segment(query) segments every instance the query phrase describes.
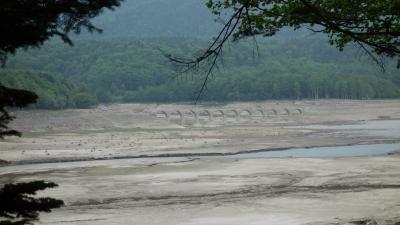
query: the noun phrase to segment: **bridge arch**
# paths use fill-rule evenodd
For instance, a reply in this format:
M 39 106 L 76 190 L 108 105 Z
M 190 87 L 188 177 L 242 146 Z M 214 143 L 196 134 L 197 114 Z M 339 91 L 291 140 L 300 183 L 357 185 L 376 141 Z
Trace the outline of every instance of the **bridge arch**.
M 215 110 L 212 114 L 213 119 L 217 119 L 218 117 L 222 117 L 222 121 L 225 121 L 226 117 L 225 119 L 226 116 L 224 112 L 225 111 L 218 109 L 220 110 Z
M 270 117 L 274 117 L 278 116 L 278 111 L 274 109 L 269 110 L 267 112 L 267 116 Z
M 197 121 L 198 116 L 197 112 L 193 110 L 188 111 L 194 116 Z
M 261 118 L 261 119 L 265 118 L 265 114 L 264 110 L 260 109 L 256 109 L 253 114 L 253 116 L 252 114 L 253 118 Z
M 231 109 L 227 111 L 226 114 L 226 118 L 234 118 L 236 121 L 239 120 L 239 112 L 235 109 Z
M 248 119 L 252 119 L 253 113 L 252 114 L 251 110 L 247 109 L 242 110 L 239 114 L 239 117 L 242 118 Z
M 282 114 L 280 115 L 286 116 L 290 116 L 290 114 L 291 114 L 289 109 L 285 108 L 284 107 Z
M 183 114 L 180 110 L 176 110 L 170 113 L 170 121 L 175 121 L 175 123 L 177 119 L 180 124 L 184 123 L 183 122 Z
M 155 115 L 158 119 L 159 118 L 169 119 L 170 115 L 169 116 L 168 112 L 164 111 L 157 111 Z
M 303 110 L 299 109 L 296 109 L 295 112 L 300 115 L 304 114 L 303 113 Z
M 188 122 L 192 122 L 190 123 L 194 124 L 198 122 L 198 113 L 197 115 L 196 111 L 192 110 L 188 110 L 190 111 L 185 112 L 184 116 L 186 121 Z
M 198 120 L 202 122 L 202 121 L 206 121 L 211 122 L 213 120 L 213 116 L 211 112 L 208 110 L 206 109 L 204 110 L 199 113 L 198 114 Z M 206 119 L 202 118 L 205 116 L 208 118 Z

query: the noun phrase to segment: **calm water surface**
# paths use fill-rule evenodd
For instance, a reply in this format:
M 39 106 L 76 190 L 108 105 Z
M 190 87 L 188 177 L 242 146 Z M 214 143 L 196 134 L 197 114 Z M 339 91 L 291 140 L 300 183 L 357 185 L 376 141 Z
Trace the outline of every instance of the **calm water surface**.
M 269 151 L 239 154 L 235 155 L 225 156 L 223 157 L 236 158 L 274 158 L 297 157 L 302 157 L 300 158 L 309 157 L 315 158 L 334 157 L 348 157 L 365 156 L 382 155 L 390 153 L 395 151 L 400 150 L 400 143 L 394 143 L 392 144 L 382 144 L 360 145 L 346 146 L 326 147 L 304 148 L 295 148 L 286 150 L 276 151 Z

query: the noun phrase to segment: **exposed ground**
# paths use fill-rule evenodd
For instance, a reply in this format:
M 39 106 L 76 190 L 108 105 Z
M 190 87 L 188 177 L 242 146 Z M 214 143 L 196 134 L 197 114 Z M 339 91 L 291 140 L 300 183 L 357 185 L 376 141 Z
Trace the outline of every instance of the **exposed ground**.
M 0 143 L 0 159 L 10 162 L 0 168 L 0 182 L 25 181 L 35 179 L 46 179 L 60 184 L 59 188 L 42 193 L 66 200 L 66 207 L 41 216 L 41 224 L 175 224 L 272 224 L 400 224 L 400 155 L 394 154 L 385 156 L 340 158 L 304 158 L 258 159 L 198 158 L 204 155 L 228 154 L 245 151 L 299 147 L 327 146 L 400 142 L 400 101 L 317 101 L 238 103 L 226 105 L 195 107 L 188 105 L 144 105 L 138 104 L 101 106 L 95 109 L 55 111 L 16 111 L 17 121 L 12 125 L 26 134 L 23 138 L 10 138 Z M 209 121 L 203 116 L 197 124 L 188 111 L 192 109 L 198 112 L 208 109 L 216 114 L 215 120 Z M 275 108 L 277 115 L 249 119 L 244 109 L 262 109 L 268 112 Z M 180 121 L 176 114 L 172 113 L 170 120 L 161 117 L 158 112 L 163 111 L 172 112 L 178 108 L 184 115 L 184 120 Z M 217 109 L 225 110 L 227 114 L 224 122 L 218 115 Z M 293 112 L 300 108 L 302 114 L 285 115 L 285 108 Z M 243 116 L 238 120 L 234 118 L 231 109 L 236 109 Z

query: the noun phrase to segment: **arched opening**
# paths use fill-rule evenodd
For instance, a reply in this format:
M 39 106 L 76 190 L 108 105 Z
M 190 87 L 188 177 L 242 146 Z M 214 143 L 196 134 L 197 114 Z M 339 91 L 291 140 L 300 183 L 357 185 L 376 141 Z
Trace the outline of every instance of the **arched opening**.
M 253 119 L 252 118 L 253 113 L 249 110 L 247 109 L 243 110 L 242 110 L 239 115 L 240 117 L 240 119 L 249 120 Z
M 184 123 L 183 122 L 183 115 L 181 111 L 177 110 L 171 113 L 170 114 L 170 121 L 173 122 L 180 124 Z
M 157 117 L 155 118 L 169 119 L 169 114 L 165 111 L 160 111 L 156 112 L 155 116 Z
M 185 122 L 192 124 L 194 124 L 198 122 L 198 117 L 197 113 L 193 110 L 189 110 L 188 112 L 185 112 L 184 117 L 185 118 Z
M 225 120 L 225 114 L 223 110 L 217 110 L 213 112 L 212 116 L 215 121 L 219 121 L 224 122 Z
M 208 110 L 203 110 L 202 112 L 198 113 L 198 122 L 202 123 L 211 122 L 213 119 L 213 117 L 210 111 Z
M 226 120 L 231 121 L 238 121 L 239 119 L 239 112 L 237 110 L 233 109 L 232 110 L 228 110 L 226 113 Z
M 290 116 L 290 112 L 289 109 L 285 108 L 282 112 L 281 115 L 284 116 Z
M 254 111 L 252 117 L 255 119 L 260 119 L 258 120 L 264 119 L 265 115 L 264 110 L 260 109 L 258 109 Z
M 303 113 L 304 112 L 300 109 L 295 109 L 292 114 L 295 115 L 302 115 Z
M 270 118 L 277 117 L 278 115 L 278 111 L 274 109 L 269 110 L 267 112 L 267 116 Z

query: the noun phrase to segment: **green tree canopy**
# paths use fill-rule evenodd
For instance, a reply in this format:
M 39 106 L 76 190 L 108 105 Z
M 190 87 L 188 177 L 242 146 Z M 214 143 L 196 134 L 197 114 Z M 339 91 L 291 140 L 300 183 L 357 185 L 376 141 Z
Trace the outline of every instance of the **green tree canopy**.
M 165 54 L 174 63 L 186 65 L 190 68 L 196 68 L 203 62 L 210 62 L 210 67 L 195 100 L 197 101 L 205 89 L 210 76 L 217 63 L 217 59 L 222 54 L 224 45 L 231 37 L 235 40 L 247 37 L 253 37 L 257 35 L 272 36 L 285 28 L 290 27 L 294 29 L 307 28 L 315 32 L 326 34 L 329 38 L 329 42 L 340 50 L 350 43 L 357 45 L 377 63 L 384 70 L 384 57 L 398 58 L 398 69 L 400 66 L 400 0 L 208 0 L 207 5 L 214 14 L 226 19 L 223 27 L 209 46 L 197 56 L 190 58 L 181 58 Z
M 222 37 L 231 32 L 235 39 L 257 35 L 271 36 L 286 27 L 291 27 L 295 29 L 306 27 L 313 31 L 323 33 L 329 36 L 330 43 L 340 49 L 351 43 L 358 45 L 377 60 L 373 55 L 392 57 L 400 57 L 400 0 L 289 0 L 209 0 L 207 6 L 212 9 L 215 14 L 219 15 L 224 11 L 234 12 L 225 27 L 226 31 Z

